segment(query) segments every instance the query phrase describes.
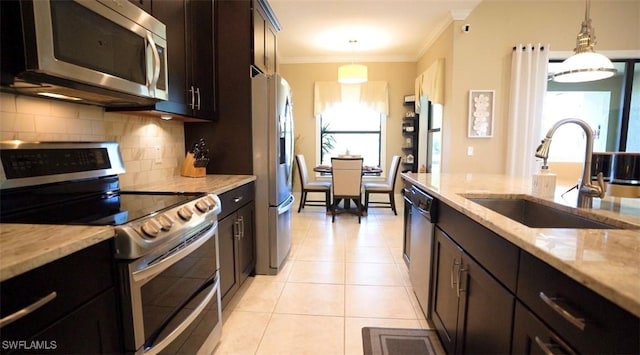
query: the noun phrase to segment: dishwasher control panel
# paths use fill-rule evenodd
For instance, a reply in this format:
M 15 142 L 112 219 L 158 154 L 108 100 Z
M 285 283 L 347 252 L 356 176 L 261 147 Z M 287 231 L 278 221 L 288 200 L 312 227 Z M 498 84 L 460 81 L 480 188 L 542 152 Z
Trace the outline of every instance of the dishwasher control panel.
M 408 191 L 411 196 L 411 200 L 414 207 L 420 210 L 421 214 L 426 217 L 430 219 L 432 223 L 436 223 L 437 217 L 437 200 L 425 192 L 414 186 L 411 186 L 410 190 Z

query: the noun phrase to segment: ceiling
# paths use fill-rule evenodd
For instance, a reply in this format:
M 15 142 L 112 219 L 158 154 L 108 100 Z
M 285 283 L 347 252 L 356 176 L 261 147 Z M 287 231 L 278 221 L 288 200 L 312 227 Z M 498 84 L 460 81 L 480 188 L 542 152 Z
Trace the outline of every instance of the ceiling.
M 282 28 L 277 37 L 278 59 L 280 63 L 312 63 L 362 61 L 416 61 L 428 47 L 453 20 L 464 20 L 481 0 L 268 0 Z M 356 44 L 350 44 L 349 40 L 357 40 Z

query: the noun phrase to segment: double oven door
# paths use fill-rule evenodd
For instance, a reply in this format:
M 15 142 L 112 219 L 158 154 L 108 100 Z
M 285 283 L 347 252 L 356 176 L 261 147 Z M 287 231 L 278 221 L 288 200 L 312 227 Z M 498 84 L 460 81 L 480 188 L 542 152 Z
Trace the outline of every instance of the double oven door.
M 178 244 L 168 245 L 160 250 L 133 261 L 122 261 L 119 266 L 120 275 L 123 279 L 122 288 L 123 321 L 125 334 L 125 345 L 127 353 L 148 354 L 157 354 L 196 353 L 204 346 L 213 348 L 219 339 L 221 332 L 221 311 L 219 273 L 217 220 L 204 228 L 182 239 Z

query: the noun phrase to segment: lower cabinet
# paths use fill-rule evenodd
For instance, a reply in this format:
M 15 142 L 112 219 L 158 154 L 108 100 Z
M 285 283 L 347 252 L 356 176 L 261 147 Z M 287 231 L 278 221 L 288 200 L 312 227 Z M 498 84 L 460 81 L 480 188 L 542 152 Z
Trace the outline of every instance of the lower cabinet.
M 515 310 L 514 327 L 512 349 L 512 353 L 517 354 L 529 355 L 536 354 L 570 354 L 577 353 L 570 346 L 560 339 L 560 337 L 544 324 L 518 301 Z
M 572 349 L 577 353 L 640 354 L 640 319 L 567 276 L 525 251 L 521 251 L 521 259 L 519 269 L 517 296 L 519 300 L 532 314 L 549 327 L 551 333 L 557 334 L 556 338 L 568 345 L 562 347 Z M 551 339 L 550 344 L 557 344 L 562 342 Z
M 434 279 L 433 283 L 432 320 L 447 353 L 510 353 L 511 325 L 515 297 L 476 262 L 437 226 L 435 233 Z
M 431 321 L 438 333 L 444 348 L 449 354 L 476 354 L 480 353 L 521 354 L 595 353 L 600 354 L 640 354 L 640 319 L 567 276 L 562 272 L 523 250 L 454 209 L 441 202 L 438 223 L 435 229 L 433 273 L 431 288 Z
M 113 261 L 113 240 L 106 240 L 60 259 L 0 283 L 0 314 L 4 323 L 7 318 L 15 317 L 15 321 L 5 323 L 0 330 L 1 345 L 0 353 L 82 353 L 89 354 L 112 353 L 122 353 L 120 314 L 115 288 L 115 271 Z
M 255 216 L 254 193 L 254 184 L 250 183 L 220 195 L 222 206 L 218 227 L 219 232 L 220 266 L 220 280 L 222 300 L 222 308 L 226 306 L 242 284 L 255 270 L 255 235 L 254 230 Z
M 117 313 L 114 307 L 117 301 L 115 290 L 111 289 L 91 301 L 34 337 L 34 341 L 55 341 L 55 347 L 60 349 L 62 353 L 90 354 L 111 353 L 120 353 L 122 348 L 118 322 L 115 316 Z M 37 352 L 41 353 L 43 349 Z

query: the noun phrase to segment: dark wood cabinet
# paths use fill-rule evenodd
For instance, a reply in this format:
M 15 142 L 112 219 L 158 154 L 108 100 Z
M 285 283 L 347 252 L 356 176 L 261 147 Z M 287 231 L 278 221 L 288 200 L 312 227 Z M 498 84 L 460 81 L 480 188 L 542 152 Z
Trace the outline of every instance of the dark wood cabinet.
M 56 351 L 68 354 L 114 354 L 122 352 L 121 336 L 118 332 L 119 327 L 115 305 L 117 301 L 115 289 L 110 289 L 79 308 L 32 338 L 36 341 L 46 339 L 55 341 Z
M 153 0 L 153 16 L 165 24 L 167 28 L 169 97 L 167 101 L 162 101 L 155 104 L 155 111 L 213 121 L 216 117 L 215 66 L 215 31 L 214 26 L 215 4 L 213 0 Z
M 557 353 L 640 353 L 640 318 L 624 310 L 548 264 L 518 247 L 446 204 L 441 202 L 435 236 L 432 293 L 431 320 L 444 346 L 448 353 L 503 353 L 524 354 Z
M 446 235 L 440 228 L 436 228 L 435 236 L 434 275 L 433 285 L 432 320 L 448 353 L 509 353 L 511 340 L 511 323 L 515 297 L 498 282 L 459 246 Z
M 255 0 L 253 14 L 253 29 L 254 33 L 253 42 L 253 64 L 262 72 L 268 74 L 272 74 L 277 71 L 276 54 L 277 37 L 276 33 L 280 28 L 278 23 L 274 16 L 270 7 L 265 0 Z
M 151 14 L 152 12 L 152 0 L 129 0 L 129 1 L 138 7 L 144 10 L 148 13 Z M 154 0 L 157 1 L 159 0 Z
M 254 27 L 254 14 L 259 4 L 253 0 L 235 0 L 233 1 L 216 1 L 216 92 L 217 98 L 216 121 L 211 123 L 199 123 L 189 122 L 185 123 L 185 148 L 189 149 L 192 143 L 204 138 L 210 150 L 211 163 L 207 167 L 207 174 L 253 174 L 252 125 L 252 74 L 256 73 L 254 62 L 255 51 L 263 50 L 254 48 L 254 37 L 258 27 Z
M 192 143 L 204 138 L 210 150 L 211 163 L 207 165 L 207 174 L 253 174 L 252 127 L 251 75 L 252 55 L 252 0 L 238 0 L 236 1 L 216 1 L 216 58 L 217 104 L 216 121 L 208 123 L 185 123 L 185 148 L 189 149 Z
M 529 355 L 538 354 L 572 354 L 577 353 L 556 334 L 529 311 L 518 301 L 515 308 L 514 327 L 512 346 L 512 353 L 517 354 Z
M 255 270 L 255 239 L 254 226 L 255 220 L 254 183 L 250 183 L 219 195 L 223 209 L 219 217 L 220 276 L 222 307 L 226 306 L 242 284 Z
M 121 341 L 121 323 L 115 288 L 115 275 L 112 240 L 107 240 L 3 282 L 0 286 L 0 313 L 3 318 L 27 309 L 25 315 L 1 328 L 0 335 L 3 341 L 3 351 L 23 353 L 29 349 L 10 346 L 8 342 L 22 340 L 45 348 L 32 348 L 33 352 L 72 353 L 121 353 L 123 349 Z
M 437 227 L 435 228 L 433 272 L 434 278 L 432 281 L 432 306 L 431 315 L 433 324 L 438 332 L 444 348 L 449 354 L 455 353 L 458 328 L 459 297 L 457 292 L 458 286 L 456 280 L 456 267 L 460 270 L 459 264 L 461 260 L 462 250 L 454 243 Z
M 570 347 L 579 353 L 595 353 L 636 354 L 640 353 L 640 319 L 614 304 L 530 254 L 522 251 L 519 270 L 517 294 L 518 299 L 538 318 L 544 323 L 560 338 Z

